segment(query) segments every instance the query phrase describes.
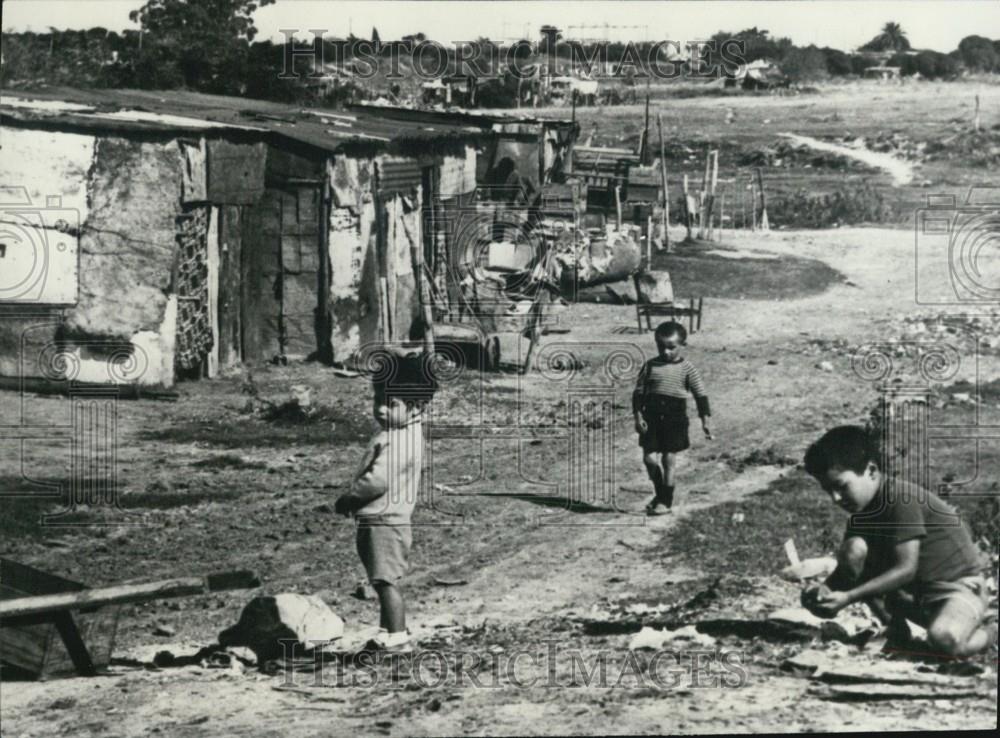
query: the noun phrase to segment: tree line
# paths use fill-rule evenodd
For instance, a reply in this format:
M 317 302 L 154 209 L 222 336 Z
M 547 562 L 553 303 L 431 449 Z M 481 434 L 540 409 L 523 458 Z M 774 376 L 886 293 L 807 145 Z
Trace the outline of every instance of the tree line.
M 183 89 L 288 102 L 336 103 L 341 98 L 361 98 L 378 92 L 375 80 L 357 81 L 349 78 L 318 86 L 308 75 L 314 71 L 310 57 L 290 56 L 284 43 L 257 40 L 252 13 L 276 0 L 150 0 L 129 16 L 140 28 L 119 33 L 102 28 L 63 31 L 4 33 L 0 82 L 5 88 L 28 87 L 40 84 L 106 88 Z M 791 81 L 803 82 L 861 74 L 876 63 L 900 67 L 904 76 L 917 74 L 929 78 L 953 78 L 964 71 L 1000 73 L 1000 41 L 974 35 L 964 38 L 955 50 L 947 54 L 927 50 L 913 51 L 902 27 L 892 22 L 854 54 L 827 47 L 797 46 L 788 38 L 773 38 L 767 30 L 752 27 L 736 33 L 718 32 L 702 52 L 702 61 L 732 73 L 732 58 L 719 53 L 723 43 L 739 42 L 742 61 L 766 60 L 775 64 Z M 369 56 L 381 61 L 398 42 L 384 42 L 374 28 L 370 37 L 323 38 L 323 56 L 328 60 L 351 58 L 352 51 L 365 46 Z M 541 56 L 552 54 L 561 59 L 573 58 L 574 51 L 554 27 L 545 26 L 539 42 L 525 39 L 516 56 L 524 58 L 530 45 Z M 631 44 L 616 42 L 604 46 L 604 58 L 615 64 L 631 54 L 655 51 L 649 42 Z M 409 47 L 428 40 L 422 32 L 398 40 Z M 588 59 L 593 56 L 594 44 L 576 45 Z M 499 46 L 486 37 L 476 43 Z M 455 68 L 453 55 L 448 69 Z

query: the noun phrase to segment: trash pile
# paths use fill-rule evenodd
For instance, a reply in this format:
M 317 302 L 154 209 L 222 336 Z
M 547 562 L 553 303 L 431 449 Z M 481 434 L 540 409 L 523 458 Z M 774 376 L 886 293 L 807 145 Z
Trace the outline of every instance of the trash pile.
M 576 232 L 572 224 L 560 224 L 556 223 L 557 233 L 552 240 L 553 270 L 548 273 L 564 290 L 571 291 L 577 286 L 591 286 L 620 281 L 638 270 L 641 258 L 640 248 L 641 228 L 625 223 L 619 231 L 613 224 L 608 224 L 604 229 L 592 228 Z
M 1000 165 L 1000 123 L 989 129 L 978 131 L 966 130 L 927 141 L 926 154 L 928 160 L 945 161 L 960 159 L 982 167 Z
M 784 140 L 780 140 L 769 146 L 742 152 L 737 160 L 738 166 L 763 166 L 781 168 L 790 168 L 794 167 L 830 169 L 863 173 L 880 171 L 875 168 L 849 157 L 837 153 L 816 151 L 804 144 Z M 835 143 L 846 143 L 837 139 Z M 854 142 L 845 142 L 853 146 Z M 863 139 L 856 139 L 863 143 Z
M 926 157 L 927 141 L 914 141 L 908 136 L 896 131 L 887 133 L 881 131 L 871 137 L 845 137 L 835 141 L 844 145 L 858 149 L 866 149 L 874 152 L 890 154 L 897 158 L 913 161 L 923 161 Z
M 947 314 L 898 316 L 894 319 L 890 328 L 890 335 L 896 335 L 900 338 L 899 355 L 918 355 L 921 349 L 920 342 L 943 342 L 954 346 L 962 355 L 975 354 L 977 342 L 979 355 L 1000 355 L 1000 310 L 995 309 L 987 314 L 972 315 L 960 314 Z

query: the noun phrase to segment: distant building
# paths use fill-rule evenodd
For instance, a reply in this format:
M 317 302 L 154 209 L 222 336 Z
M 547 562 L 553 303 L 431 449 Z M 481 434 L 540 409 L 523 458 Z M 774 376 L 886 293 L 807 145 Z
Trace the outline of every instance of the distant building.
M 891 80 L 897 80 L 901 78 L 901 72 L 902 68 L 893 66 L 878 65 L 865 68 L 863 77 L 868 79 Z
M 788 86 L 788 79 L 772 61 L 764 59 L 760 59 L 740 65 L 737 69 L 727 75 L 724 86 L 731 87 L 739 86 L 748 90 L 767 89 Z

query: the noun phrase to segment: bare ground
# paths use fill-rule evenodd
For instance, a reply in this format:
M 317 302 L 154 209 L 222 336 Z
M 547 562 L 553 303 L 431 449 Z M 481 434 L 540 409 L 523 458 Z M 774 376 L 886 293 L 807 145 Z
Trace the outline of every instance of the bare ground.
M 551 375 L 467 377 L 445 388 L 438 421 L 467 422 L 481 409 L 485 426 L 511 426 L 518 416 L 539 428 L 530 444 L 500 438 L 436 440 L 433 447 L 433 483 L 443 485 L 417 515 L 412 573 L 406 585 L 410 624 L 425 651 L 464 652 L 486 664 L 493 655 L 514 668 L 493 680 L 484 666 L 480 689 L 452 674 L 435 686 L 438 661 L 424 659 L 424 678 L 391 681 L 391 670 L 346 669 L 343 679 L 380 677 L 376 686 L 339 686 L 329 667 L 321 687 L 308 672 L 291 677 L 299 691 L 278 691 L 289 676 L 194 666 L 154 669 L 148 660 L 159 648 L 190 656 L 236 619 L 249 594 L 237 592 L 124 608 L 113 674 L 94 679 L 2 683 L 0 711 L 5 735 L 327 735 L 716 733 L 988 728 L 997 726 L 995 668 L 984 677 L 984 693 L 973 699 L 838 703 L 821 698 L 809 681 L 780 670 L 781 661 L 808 646 L 726 636 L 716 646 L 735 655 L 741 669 L 727 670 L 717 661 L 696 670 L 690 650 L 668 664 L 677 684 L 639 683 L 626 650 L 631 634 L 588 635 L 579 624 L 628 602 L 673 603 L 713 588 L 704 571 L 667 553 L 671 532 L 687 516 L 709 516 L 724 503 L 745 499 L 791 471 L 775 464 L 737 468 L 722 457 L 741 459 L 765 448 L 795 459 L 824 427 L 861 418 L 877 395 L 851 368 L 847 348 L 882 339 L 893 316 L 914 312 L 913 234 L 887 230 L 854 230 L 739 235 L 734 247 L 821 259 L 846 277 L 820 294 L 788 300 L 711 298 L 706 302 L 704 330 L 692 337 L 688 354 L 703 369 L 712 391 L 716 441 L 695 440 L 681 467 L 678 515 L 649 521 L 636 514 L 646 502 L 644 478 L 628 416 L 628 383 L 615 386 L 615 479 L 616 499 L 565 503 L 563 490 L 542 487 L 568 479 L 562 385 Z M 4 537 L 2 554 L 95 584 L 249 566 L 259 569 L 267 591 L 318 592 L 344 617 L 352 644 L 367 635 L 378 621 L 376 604 L 349 596 L 360 576 L 349 525 L 331 515 L 332 498 L 358 458 L 369 391 L 363 379 L 339 379 L 312 365 L 255 372 L 257 392 L 276 399 L 292 383 L 309 384 L 327 411 L 320 420 L 278 426 L 248 412 L 247 378 L 182 386 L 178 404 L 121 403 L 119 433 L 122 500 L 146 525 L 129 528 L 39 529 L 36 507 L 4 499 L 4 519 L 21 521 L 17 536 Z M 650 352 L 650 335 L 636 336 L 632 308 L 578 303 L 562 319 L 570 334 L 549 336 L 548 342 L 572 342 L 586 362 L 581 377 L 593 377 L 613 346 Z M 774 576 L 784 562 L 776 549 L 772 569 L 721 580 L 718 607 L 743 617 L 797 603 L 797 591 Z M 20 469 L 50 468 L 52 480 L 66 477 L 65 447 L 38 444 L 24 450 L 4 441 L 4 456 L 24 463 L 4 466 L 4 477 L 18 479 Z M 608 657 L 609 686 L 585 686 L 572 671 L 572 650 L 591 667 L 602 651 Z M 65 400 L 29 397 L 26 404 L 34 423 L 65 417 Z M 823 554 L 807 529 L 789 529 L 804 555 Z M 8 392 L 0 396 L 3 417 L 17 417 L 19 398 Z M 980 377 L 997 376 L 996 355 L 981 358 Z M 172 639 L 151 635 L 157 623 L 176 629 Z M 442 615 L 451 615 L 459 627 L 434 628 Z M 955 379 L 975 379 L 967 362 Z M 557 648 L 553 673 L 543 657 Z M 803 496 L 817 493 L 803 482 Z

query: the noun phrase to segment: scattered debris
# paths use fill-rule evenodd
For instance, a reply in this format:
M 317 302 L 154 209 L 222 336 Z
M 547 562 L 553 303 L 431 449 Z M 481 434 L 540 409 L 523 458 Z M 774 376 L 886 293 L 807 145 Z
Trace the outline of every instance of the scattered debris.
M 823 651 L 808 650 L 785 660 L 781 665 L 784 670 L 799 673 L 823 685 L 815 688 L 820 697 L 845 700 L 920 699 L 983 696 L 990 691 L 990 686 L 974 678 L 959 676 L 948 676 L 920 671 L 923 667 L 911 662 L 892 662 L 852 653 L 849 659 Z
M 803 581 L 816 578 L 826 578 L 836 569 L 837 563 L 835 557 L 827 556 L 807 559 L 785 567 L 781 572 L 781 576 L 791 581 Z
M 656 650 L 662 649 L 665 644 L 680 641 L 704 647 L 711 647 L 715 645 L 716 639 L 697 631 L 695 625 L 688 625 L 673 631 L 667 629 L 657 630 L 646 626 L 629 642 L 629 650 L 649 649 Z
M 468 584 L 468 580 L 464 579 L 445 579 L 436 577 L 433 581 L 435 585 L 442 586 L 462 586 Z
M 166 624 L 159 624 L 153 629 L 153 634 L 157 636 L 161 636 L 168 637 L 173 636 L 177 633 L 174 628 Z
M 981 696 L 983 692 L 974 686 L 964 687 L 957 686 L 927 687 L 916 688 L 912 685 L 879 685 L 875 687 L 867 684 L 859 685 L 826 686 L 812 691 L 821 698 L 838 701 L 870 701 L 906 699 L 910 700 L 923 699 L 944 699 L 967 698 Z

